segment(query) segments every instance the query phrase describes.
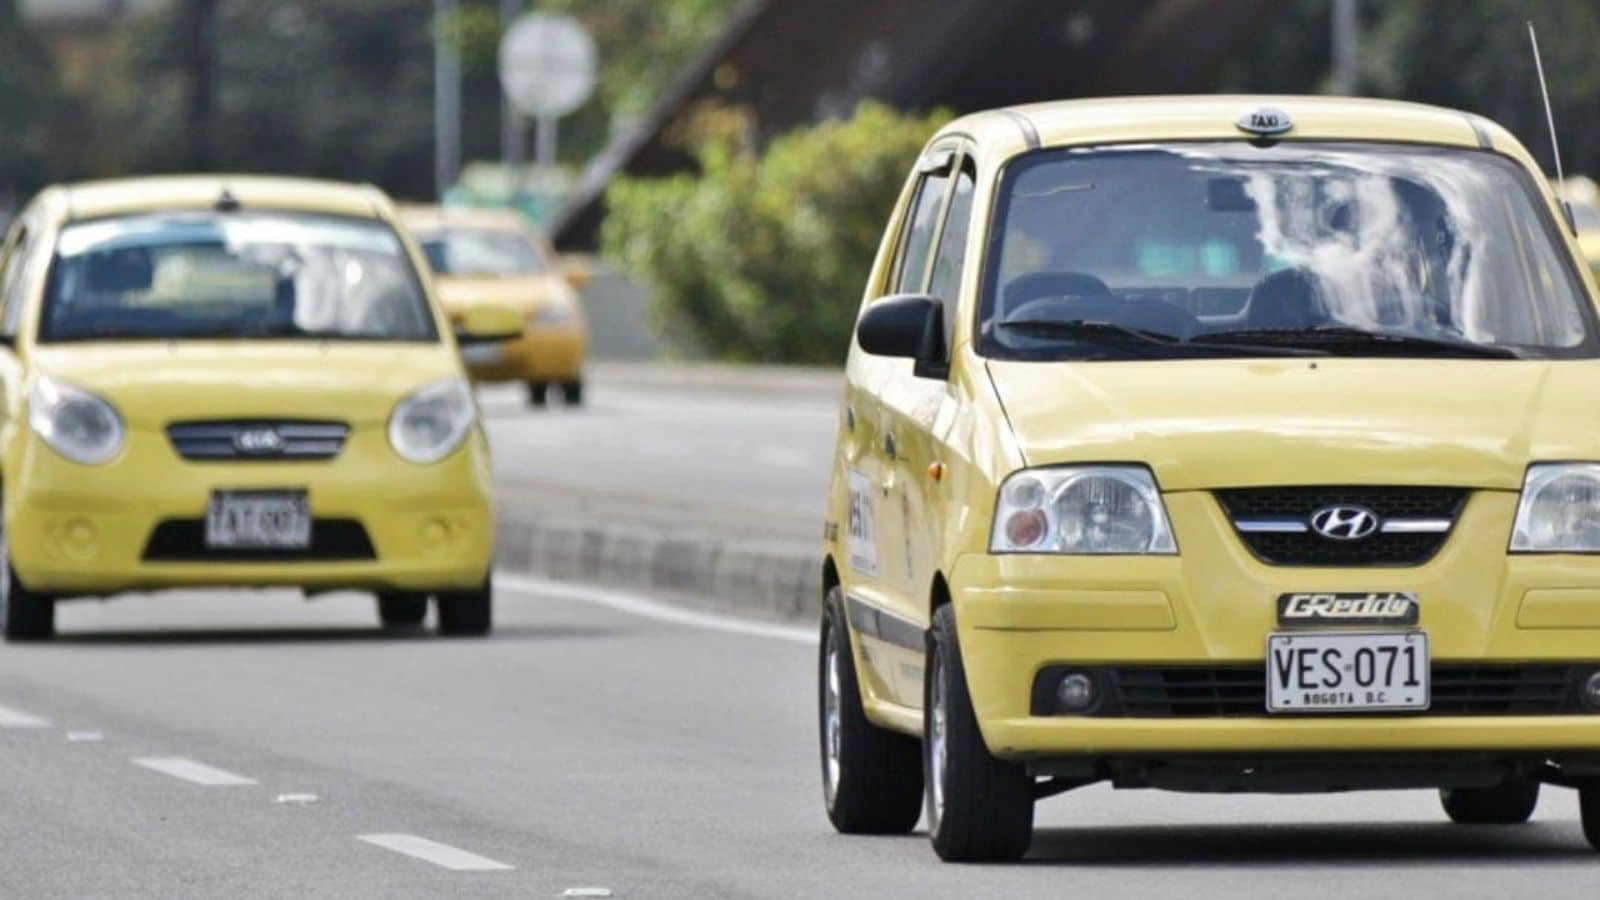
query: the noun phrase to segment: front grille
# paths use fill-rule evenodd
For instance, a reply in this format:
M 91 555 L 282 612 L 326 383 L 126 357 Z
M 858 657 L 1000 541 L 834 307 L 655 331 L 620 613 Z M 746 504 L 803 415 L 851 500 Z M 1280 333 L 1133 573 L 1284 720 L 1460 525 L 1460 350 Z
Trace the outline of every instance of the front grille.
M 1316 511 L 1334 505 L 1360 506 L 1373 511 L 1381 522 L 1439 521 L 1453 525 L 1469 493 L 1466 489 L 1430 487 L 1296 487 L 1217 490 L 1214 494 L 1246 545 L 1256 557 L 1269 564 L 1296 566 L 1397 566 L 1420 565 L 1433 557 L 1448 539 L 1449 529 L 1435 532 L 1398 532 L 1380 531 L 1362 539 L 1346 541 L 1329 539 L 1303 527 L 1300 531 L 1246 531 L 1238 528 L 1242 522 L 1278 522 L 1305 526 Z
M 1090 715 L 1137 718 L 1198 718 L 1267 716 L 1265 664 L 1243 666 L 1148 666 L 1090 670 L 1072 667 L 1071 671 L 1090 671 L 1105 700 Z M 1431 700 L 1427 715 L 1485 716 L 1506 715 L 1557 715 L 1583 712 L 1579 694 L 1584 678 L 1595 668 L 1566 665 L 1495 665 L 1437 664 L 1432 667 Z M 1053 687 L 1069 667 L 1052 666 L 1041 671 L 1036 679 L 1033 706 L 1035 715 L 1053 714 Z
M 324 421 L 250 420 L 198 421 L 174 423 L 167 427 L 166 433 L 175 451 L 185 459 L 193 461 L 224 461 L 245 459 L 255 461 L 307 461 L 332 459 L 340 453 L 351 429 L 344 423 Z
M 208 548 L 205 543 L 205 523 L 203 519 L 174 519 L 161 522 L 153 531 L 144 550 L 143 559 L 152 562 L 176 562 L 355 561 L 376 559 L 376 553 L 364 526 L 355 519 L 317 518 L 312 521 L 310 546 L 303 549 L 269 548 Z

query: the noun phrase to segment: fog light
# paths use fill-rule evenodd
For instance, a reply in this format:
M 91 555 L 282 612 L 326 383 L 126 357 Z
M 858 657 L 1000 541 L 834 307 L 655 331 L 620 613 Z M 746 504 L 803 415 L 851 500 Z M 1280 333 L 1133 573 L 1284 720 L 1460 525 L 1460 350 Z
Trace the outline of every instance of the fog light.
M 1087 710 L 1095 703 L 1096 697 L 1094 682 L 1088 675 L 1081 673 L 1071 673 L 1062 678 L 1057 687 L 1057 698 L 1063 710 L 1069 712 L 1082 712 Z
M 1584 685 L 1583 698 L 1586 706 L 1592 711 L 1600 711 L 1600 670 L 1591 674 Z

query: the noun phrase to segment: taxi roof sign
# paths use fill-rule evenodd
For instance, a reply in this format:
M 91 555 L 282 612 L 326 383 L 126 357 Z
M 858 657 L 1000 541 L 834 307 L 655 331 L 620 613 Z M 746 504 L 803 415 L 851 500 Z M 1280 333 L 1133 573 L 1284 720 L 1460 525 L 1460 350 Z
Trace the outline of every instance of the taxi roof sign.
M 1274 107 L 1263 106 L 1247 112 L 1235 122 L 1240 130 L 1253 134 L 1265 136 L 1284 134 L 1293 128 L 1293 122 L 1288 113 L 1281 109 Z

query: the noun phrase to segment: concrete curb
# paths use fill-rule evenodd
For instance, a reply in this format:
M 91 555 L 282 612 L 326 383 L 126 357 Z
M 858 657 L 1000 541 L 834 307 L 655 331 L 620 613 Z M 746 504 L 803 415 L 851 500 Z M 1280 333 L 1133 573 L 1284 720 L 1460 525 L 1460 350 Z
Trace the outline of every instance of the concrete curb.
M 496 567 L 510 571 L 565 580 L 648 589 L 665 599 L 688 607 L 768 619 L 811 622 L 820 614 L 821 568 L 816 552 L 790 543 L 733 542 L 709 537 L 671 536 L 654 531 L 591 523 L 560 523 L 502 516 L 496 530 Z

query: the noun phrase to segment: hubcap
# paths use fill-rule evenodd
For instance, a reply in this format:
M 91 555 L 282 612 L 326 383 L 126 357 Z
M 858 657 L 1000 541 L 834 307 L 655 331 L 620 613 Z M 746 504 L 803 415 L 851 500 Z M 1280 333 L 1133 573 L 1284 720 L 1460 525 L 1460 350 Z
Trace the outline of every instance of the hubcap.
M 840 651 L 835 635 L 830 631 L 828 638 L 823 690 L 823 726 L 825 791 L 828 804 L 832 806 L 836 797 L 840 774 L 841 717 L 840 712 Z
M 939 654 L 934 652 L 930 674 L 931 693 L 929 714 L 930 722 L 928 731 L 929 767 L 928 779 L 934 822 L 942 819 L 944 808 L 944 786 L 946 770 L 946 702 L 944 681 Z

